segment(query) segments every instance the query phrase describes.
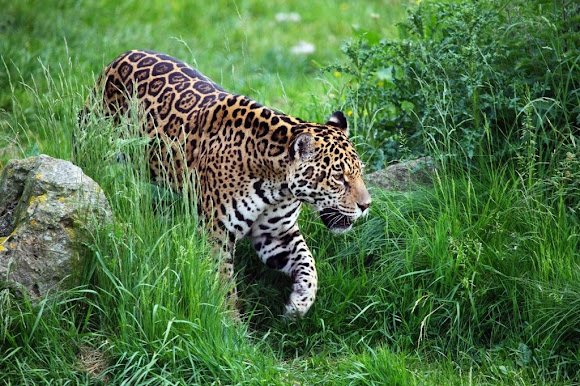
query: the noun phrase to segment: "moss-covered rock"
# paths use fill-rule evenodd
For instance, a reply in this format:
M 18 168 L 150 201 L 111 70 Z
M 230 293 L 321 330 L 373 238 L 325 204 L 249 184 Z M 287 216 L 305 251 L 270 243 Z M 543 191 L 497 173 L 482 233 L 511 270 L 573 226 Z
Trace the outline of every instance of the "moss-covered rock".
M 34 299 L 45 295 L 49 290 L 78 285 L 85 263 L 82 248 L 83 243 L 95 227 L 112 220 L 112 216 L 110 207 L 101 188 L 78 167 L 69 162 L 43 155 L 20 160 L 12 160 L 4 169 L 0 177 L 0 287 L 9 287 Z
M 384 169 L 372 173 L 365 176 L 365 180 L 369 185 L 391 191 L 409 191 L 421 186 L 428 186 L 432 184 L 432 179 L 435 172 L 435 167 L 433 161 L 430 157 L 424 157 L 413 160 L 401 162 L 389 166 Z

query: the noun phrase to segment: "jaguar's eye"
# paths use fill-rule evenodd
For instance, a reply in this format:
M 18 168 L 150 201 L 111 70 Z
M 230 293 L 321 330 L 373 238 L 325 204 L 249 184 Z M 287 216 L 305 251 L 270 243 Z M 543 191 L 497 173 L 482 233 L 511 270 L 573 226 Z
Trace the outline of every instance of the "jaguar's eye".
M 350 187 L 349 186 L 349 185 L 344 175 L 345 174 L 337 174 L 336 176 L 335 174 L 335 179 L 340 183 L 346 188 Z

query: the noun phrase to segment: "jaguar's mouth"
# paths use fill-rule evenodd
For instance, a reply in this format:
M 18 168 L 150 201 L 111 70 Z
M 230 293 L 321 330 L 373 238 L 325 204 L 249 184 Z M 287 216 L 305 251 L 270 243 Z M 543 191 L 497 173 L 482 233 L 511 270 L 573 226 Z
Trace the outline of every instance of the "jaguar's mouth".
M 325 208 L 319 212 L 321 219 L 325 226 L 335 233 L 342 233 L 347 231 L 351 229 L 354 220 L 350 217 L 333 208 Z

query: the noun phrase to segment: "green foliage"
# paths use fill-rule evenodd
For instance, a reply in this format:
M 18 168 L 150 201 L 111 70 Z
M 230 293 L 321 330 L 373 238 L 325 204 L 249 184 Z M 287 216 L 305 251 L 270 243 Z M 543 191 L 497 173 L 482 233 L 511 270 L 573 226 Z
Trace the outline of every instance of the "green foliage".
M 535 142 L 534 150 L 543 161 L 549 160 L 557 150 L 561 161 L 561 147 L 576 145 L 579 136 L 580 88 L 579 34 L 577 29 L 579 5 L 572 1 L 509 1 L 497 0 L 445 2 L 427 0 L 410 10 L 407 21 L 399 25 L 401 40 L 384 39 L 379 42 L 364 35 L 345 46 L 348 63 L 332 69 L 351 75 L 352 84 L 345 103 L 353 107 L 363 148 L 369 146 L 375 168 L 409 154 L 423 154 L 429 152 L 429 144 L 445 142 L 447 155 L 458 155 L 465 159 L 472 159 L 481 152 L 482 146 L 501 159 L 521 152 L 529 124 L 534 128 Z

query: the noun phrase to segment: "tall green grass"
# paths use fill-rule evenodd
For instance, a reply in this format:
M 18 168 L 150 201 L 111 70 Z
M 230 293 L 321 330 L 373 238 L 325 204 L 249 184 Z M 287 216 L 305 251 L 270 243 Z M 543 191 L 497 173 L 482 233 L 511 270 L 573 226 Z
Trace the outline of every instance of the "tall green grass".
M 445 363 L 452 360 L 464 372 L 467 368 L 478 382 L 487 380 L 501 383 L 524 382 L 569 382 L 578 376 L 578 300 L 580 279 L 578 269 L 579 226 L 567 216 L 563 203 L 554 209 L 545 205 L 542 192 L 529 191 L 521 179 L 506 170 L 489 169 L 475 173 L 439 173 L 434 189 L 406 195 L 397 195 L 375 192 L 372 217 L 345 239 L 322 243 L 319 248 L 320 281 L 324 283 L 312 315 L 316 323 L 307 322 L 285 326 L 267 317 L 258 319 L 257 326 L 275 324 L 276 330 L 271 338 L 272 343 L 290 357 L 310 352 L 333 353 L 347 346 L 362 353 L 372 347 L 385 346 L 396 352 L 415 352 L 424 360 Z M 318 224 L 307 222 L 309 229 L 304 231 L 316 240 L 324 239 L 324 231 Z

